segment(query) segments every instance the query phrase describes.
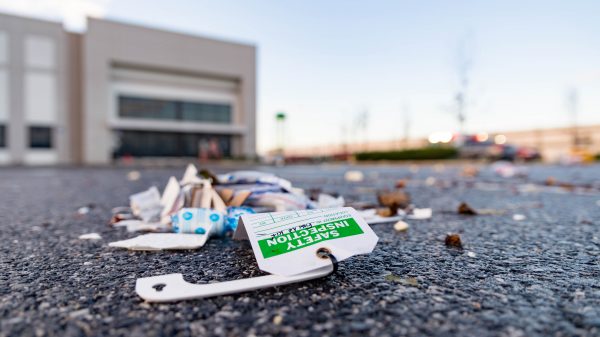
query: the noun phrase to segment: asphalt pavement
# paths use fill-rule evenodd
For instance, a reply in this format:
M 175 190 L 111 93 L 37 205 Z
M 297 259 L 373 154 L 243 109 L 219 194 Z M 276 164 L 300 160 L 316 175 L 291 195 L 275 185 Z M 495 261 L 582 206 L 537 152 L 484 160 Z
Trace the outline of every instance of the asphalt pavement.
M 133 182 L 127 178 L 131 168 L 5 168 L 0 170 L 0 336 L 341 336 L 600 336 L 600 166 L 570 167 L 536 165 L 527 167 L 527 177 L 500 178 L 484 165 L 477 177 L 471 177 L 462 165 L 351 166 L 335 165 L 272 167 L 254 167 L 289 179 L 298 187 L 343 195 L 348 202 L 374 203 L 376 190 L 394 188 L 396 180 L 405 178 L 414 206 L 434 208 L 431 220 L 410 220 L 408 232 L 395 232 L 391 223 L 371 226 L 380 239 L 373 253 L 342 261 L 336 273 L 323 279 L 235 295 L 166 304 L 145 303 L 134 291 L 136 278 L 181 272 L 189 282 L 206 283 L 245 278 L 264 274 L 257 267 L 249 243 L 225 239 L 212 239 L 200 250 L 173 252 L 134 252 L 108 247 L 108 243 L 137 235 L 107 225 L 112 207 L 127 205 L 129 195 L 155 185 L 162 190 L 170 175 L 181 176 L 183 168 L 138 169 L 141 177 Z M 464 249 L 447 248 L 443 241 L 447 233 L 459 233 Z M 471 216 L 457 214 L 456 207 L 463 201 L 484 214 Z M 346 182 L 344 172 L 357 169 L 364 173 L 363 182 Z M 80 234 L 99 232 L 101 240 L 79 240 Z M 219 174 L 236 168 L 214 166 L 210 167 Z M 515 213 L 526 216 L 524 220 L 514 220 Z M 88 206 L 86 215 L 77 210 Z

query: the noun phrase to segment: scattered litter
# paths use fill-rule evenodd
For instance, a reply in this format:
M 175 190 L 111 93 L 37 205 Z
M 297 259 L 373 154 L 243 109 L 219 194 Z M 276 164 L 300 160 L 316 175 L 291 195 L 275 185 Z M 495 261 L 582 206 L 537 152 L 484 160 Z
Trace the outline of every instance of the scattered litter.
M 131 239 L 108 243 L 110 247 L 126 248 L 132 250 L 142 250 L 146 251 L 165 250 L 190 249 L 195 249 L 203 246 L 207 240 L 208 236 L 206 235 L 168 233 L 151 233 L 135 237 Z
M 475 177 L 479 174 L 479 170 L 477 167 L 473 166 L 465 166 L 462 170 L 461 175 L 465 177 Z
M 133 214 L 141 219 L 146 222 L 154 221 L 158 221 L 163 208 L 161 204 L 160 194 L 157 188 L 153 186 L 149 189 L 143 192 L 138 193 L 134 194 L 129 197 L 131 209 Z
M 407 214 L 407 218 L 413 220 L 423 220 L 430 219 L 432 216 L 432 209 L 430 208 L 414 208 Z
M 390 223 L 402 219 L 405 214 L 405 212 L 401 210 L 398 210 L 396 216 L 384 217 L 377 214 L 377 209 L 366 209 L 358 211 L 358 212 L 365 220 L 369 225 L 384 223 Z
M 355 255 L 370 253 L 379 239 L 372 230 L 353 208 L 336 208 L 262 214 L 246 214 L 241 216 L 233 239 L 249 240 L 259 268 L 274 275 L 206 284 L 192 284 L 185 282 L 182 274 L 171 274 L 142 278 L 136 280 L 136 293 L 146 301 L 163 302 L 199 298 L 236 293 L 304 281 L 326 276 L 334 271 L 334 264 Z M 174 247 L 164 247 L 165 239 L 147 239 L 151 235 L 170 235 L 177 239 L 188 237 L 194 240 L 206 239 L 208 235 L 186 234 L 148 234 L 129 240 L 114 243 L 110 245 L 135 249 L 165 249 Z M 205 242 L 198 242 L 200 247 Z
M 557 185 L 557 181 L 554 177 L 550 176 L 551 177 L 547 177 L 547 179 L 545 181 L 545 185 L 548 186 L 553 186 Z
M 401 189 L 406 187 L 407 185 L 407 180 L 405 179 L 400 179 L 396 181 L 395 186 L 396 188 Z
M 224 217 L 222 213 L 208 208 L 183 208 L 174 215 L 172 217 L 172 221 L 173 231 L 177 233 L 191 233 L 207 235 L 209 236 L 214 235 L 219 235 L 223 234 L 224 226 Z
M 397 214 L 397 211 L 393 211 L 392 208 L 386 207 L 382 208 L 377 208 L 376 211 L 376 215 L 386 218 L 393 216 Z
M 504 178 L 521 177 L 527 176 L 527 170 L 523 167 L 516 167 L 513 163 L 506 161 L 498 161 L 491 165 L 492 170 L 495 174 Z
M 461 238 L 459 234 L 447 234 L 447 235 L 445 239 L 445 245 L 449 247 L 458 248 L 462 249 L 462 245 Z
M 140 179 L 141 175 L 139 171 L 134 170 L 129 172 L 128 172 L 127 176 L 127 180 L 132 181 L 136 181 Z
M 401 220 L 394 224 L 394 228 L 395 230 L 400 232 L 403 231 L 407 231 L 409 228 L 409 224 Z
M 459 206 L 457 210 L 458 214 L 465 215 L 477 215 L 478 213 L 466 203 L 464 202 L 462 202 Z
M 513 216 L 513 220 L 516 221 L 522 221 L 526 219 L 526 216 L 522 214 L 514 214 Z
M 384 206 L 388 207 L 392 209 L 405 208 L 409 205 L 410 201 L 410 196 L 405 192 L 401 190 L 390 191 L 382 192 L 377 193 L 377 198 L 380 204 Z
M 475 258 L 477 256 L 476 253 L 472 252 L 473 251 L 468 251 L 467 254 L 468 257 Z
M 417 278 L 413 277 L 410 277 L 404 278 L 400 276 L 393 274 L 389 274 L 385 276 L 385 280 L 389 282 L 393 282 L 401 284 L 405 286 L 407 286 L 418 287 L 419 285 Z
M 363 181 L 364 177 L 364 175 L 361 171 L 351 170 L 352 171 L 347 171 L 344 176 L 344 178 L 346 181 L 353 182 L 359 182 Z
M 89 234 L 84 234 L 79 236 L 79 239 L 84 240 L 98 240 L 103 238 L 97 233 L 87 233 Z
M 80 207 L 77 211 L 78 214 L 83 215 L 88 214 L 91 209 L 91 208 L 87 206 L 82 206 L 84 207 Z

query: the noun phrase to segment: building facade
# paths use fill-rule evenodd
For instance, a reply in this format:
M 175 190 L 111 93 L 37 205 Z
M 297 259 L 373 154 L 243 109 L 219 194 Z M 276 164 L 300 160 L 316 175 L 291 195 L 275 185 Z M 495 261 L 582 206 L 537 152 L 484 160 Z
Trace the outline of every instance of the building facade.
M 256 152 L 255 144 L 256 48 L 252 46 L 89 18 L 87 32 L 80 34 L 65 32 L 60 23 L 50 22 L 0 14 L 0 164 L 107 164 L 120 157 L 254 157 Z

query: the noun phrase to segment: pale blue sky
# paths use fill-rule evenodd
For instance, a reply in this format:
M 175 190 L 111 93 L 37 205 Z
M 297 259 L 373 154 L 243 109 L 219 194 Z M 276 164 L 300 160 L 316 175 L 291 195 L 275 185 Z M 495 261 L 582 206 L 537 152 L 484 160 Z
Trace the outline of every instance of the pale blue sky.
M 565 94 L 570 87 L 577 87 L 579 95 L 579 119 L 581 123 L 600 123 L 600 1 L 458 1 L 256 0 L 179 0 L 161 1 L 139 0 L 22 0 L 26 2 L 89 3 L 94 15 L 127 22 L 255 44 L 258 48 L 258 115 L 259 149 L 264 150 L 274 146 L 274 113 L 280 110 L 288 112 L 286 140 L 288 146 L 340 143 L 344 122 L 349 128 L 360 109 L 368 109 L 370 115 L 367 139 L 371 140 L 400 138 L 403 134 L 403 106 L 411 112 L 411 136 L 425 136 L 434 131 L 457 130 L 457 123 L 451 111 L 458 82 L 456 66 L 458 45 L 464 40 L 473 61 L 466 128 L 471 131 L 492 131 L 569 125 Z M 6 5 L 6 0 L 0 0 L 0 9 Z M 358 140 L 364 137 L 352 132 Z

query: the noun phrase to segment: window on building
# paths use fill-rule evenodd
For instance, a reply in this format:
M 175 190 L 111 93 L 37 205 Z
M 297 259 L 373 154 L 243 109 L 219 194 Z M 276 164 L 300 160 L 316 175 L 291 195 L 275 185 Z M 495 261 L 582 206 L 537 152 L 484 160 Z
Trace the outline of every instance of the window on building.
M 231 136 L 227 135 L 219 135 L 188 133 L 160 132 L 142 131 L 117 131 L 118 145 L 114 152 L 115 157 L 129 156 L 140 157 L 192 157 L 205 156 L 208 158 L 222 158 L 231 156 Z
M 232 119 L 232 108 L 230 104 L 220 103 L 193 102 L 187 101 L 167 100 L 144 98 L 125 96 L 119 96 L 118 101 L 119 117 L 154 119 L 192 121 L 220 123 L 231 123 Z
M 6 147 L 6 126 L 4 125 L 0 125 L 0 148 L 2 148 Z
M 29 127 L 29 148 L 52 148 L 52 127 L 41 127 L 37 126 L 35 127 Z

